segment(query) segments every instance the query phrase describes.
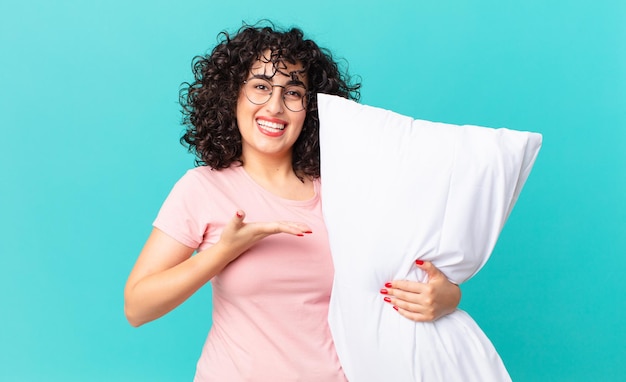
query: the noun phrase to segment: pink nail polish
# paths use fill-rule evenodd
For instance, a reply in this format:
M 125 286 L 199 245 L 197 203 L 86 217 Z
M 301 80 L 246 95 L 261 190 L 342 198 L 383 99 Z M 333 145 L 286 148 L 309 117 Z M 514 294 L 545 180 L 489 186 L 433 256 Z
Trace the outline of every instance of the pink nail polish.
M 391 302 L 391 298 L 389 297 L 384 297 L 384 301 L 387 302 Z
M 387 289 L 381 289 L 380 292 L 382 294 L 388 294 L 388 293 Z
M 392 283 L 388 282 L 385 284 L 385 287 L 390 288 L 392 288 Z
M 418 265 L 423 265 L 424 263 L 424 261 L 423 260 L 419 260 L 419 259 L 414 262 Z
M 397 306 L 393 306 L 393 307 L 397 312 L 399 308 Z

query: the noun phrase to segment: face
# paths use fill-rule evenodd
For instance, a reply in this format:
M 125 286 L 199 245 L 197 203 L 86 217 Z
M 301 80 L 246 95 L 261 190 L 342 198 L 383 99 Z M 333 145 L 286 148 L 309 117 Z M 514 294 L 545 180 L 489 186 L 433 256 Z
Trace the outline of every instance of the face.
M 307 86 L 306 76 L 301 73 L 293 75 L 303 68 L 300 63 L 293 65 L 286 62 L 277 72 L 271 62 L 257 61 L 252 65 L 248 78 L 249 79 L 247 96 L 243 86 L 238 97 L 236 115 L 238 125 L 242 138 L 242 159 L 246 160 L 256 156 L 269 157 L 291 161 L 292 148 L 302 129 L 306 115 L 306 110 L 294 111 L 298 109 L 296 99 L 303 95 L 296 92 L 303 89 Z M 267 99 L 260 95 L 263 91 L 270 97 L 266 103 L 257 104 Z M 251 91 L 259 93 L 255 95 Z M 264 79 L 268 82 L 260 81 Z

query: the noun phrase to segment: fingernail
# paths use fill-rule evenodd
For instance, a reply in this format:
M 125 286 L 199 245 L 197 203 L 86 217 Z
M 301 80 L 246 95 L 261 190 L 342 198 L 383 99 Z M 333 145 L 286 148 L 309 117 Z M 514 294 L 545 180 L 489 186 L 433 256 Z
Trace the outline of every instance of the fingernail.
M 419 260 L 419 259 L 414 262 L 418 265 L 423 265 L 424 263 L 424 261 L 423 260 Z
M 387 289 L 381 289 L 380 292 L 382 294 L 388 294 L 388 293 Z
M 306 234 L 312 234 L 313 232 L 309 230 L 304 232 Z
M 236 213 L 236 215 L 239 219 L 240 218 L 243 216 L 238 210 Z
M 390 288 L 392 288 L 392 283 L 388 282 L 385 284 L 385 287 Z
M 397 312 L 399 308 L 397 306 L 393 306 L 393 307 Z
M 301 233 L 298 233 L 297 236 L 302 237 L 305 235 Z
M 389 297 L 384 297 L 384 301 L 387 302 L 391 302 L 391 298 Z

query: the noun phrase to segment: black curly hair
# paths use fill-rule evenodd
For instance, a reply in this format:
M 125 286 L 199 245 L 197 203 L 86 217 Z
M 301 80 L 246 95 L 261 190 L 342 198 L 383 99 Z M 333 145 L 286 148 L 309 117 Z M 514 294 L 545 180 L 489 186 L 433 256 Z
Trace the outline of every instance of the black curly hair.
M 263 57 L 263 53 L 268 50 L 272 53 L 270 59 L 277 70 L 284 61 L 293 64 L 300 63 L 307 78 L 309 94 L 304 125 L 301 133 L 293 147 L 293 170 L 299 177 L 306 176 L 316 178 L 320 176 L 319 121 L 317 109 L 317 93 L 332 94 L 359 101 L 361 83 L 352 83 L 347 71 L 342 72 L 329 50 L 319 47 L 313 40 L 305 39 L 302 30 L 295 27 L 285 31 L 279 30 L 268 20 L 254 25 L 244 24 L 234 36 L 223 30 L 218 36 L 218 43 L 209 55 L 194 57 L 191 67 L 196 80 L 192 83 L 183 83 L 180 92 L 180 102 L 186 131 L 180 140 L 196 158 L 196 165 L 205 165 L 217 170 L 230 167 L 234 163 L 243 164 L 241 157 L 241 138 L 236 119 L 236 104 L 242 84 L 247 78 L 252 64 Z

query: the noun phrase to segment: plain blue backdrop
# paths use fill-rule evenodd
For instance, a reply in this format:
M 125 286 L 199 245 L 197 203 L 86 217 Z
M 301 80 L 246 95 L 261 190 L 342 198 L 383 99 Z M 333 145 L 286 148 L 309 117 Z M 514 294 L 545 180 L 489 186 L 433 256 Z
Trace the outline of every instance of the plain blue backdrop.
M 210 290 L 207 286 L 168 316 L 137 329 L 130 327 L 123 316 L 123 288 L 127 276 L 151 228 L 151 222 L 174 182 L 194 163 L 178 141 L 181 131 L 178 92 L 181 82 L 191 80 L 191 57 L 210 51 L 220 30 L 235 31 L 243 23 L 270 17 L 280 26 L 299 26 L 313 39 L 348 61 L 350 72 L 363 78 L 363 102 L 422 119 L 536 131 L 544 134 L 544 145 L 534 169 L 486 267 L 463 287 L 462 307 L 473 316 L 498 349 L 514 381 L 626 381 L 625 287 L 626 241 L 626 4 L 623 0 L 553 1 L 444 0 L 272 2 L 240 1 L 85 1 L 1 0 L 0 15 L 0 381 L 190 381 L 210 323 Z

